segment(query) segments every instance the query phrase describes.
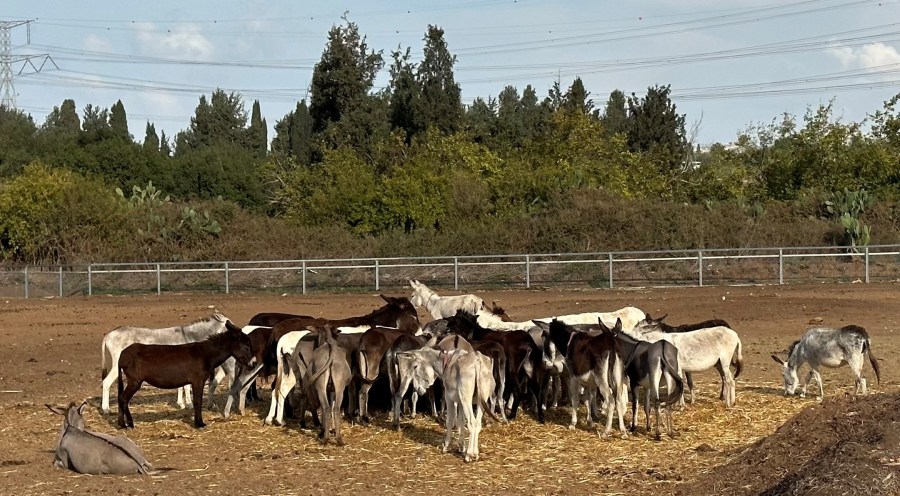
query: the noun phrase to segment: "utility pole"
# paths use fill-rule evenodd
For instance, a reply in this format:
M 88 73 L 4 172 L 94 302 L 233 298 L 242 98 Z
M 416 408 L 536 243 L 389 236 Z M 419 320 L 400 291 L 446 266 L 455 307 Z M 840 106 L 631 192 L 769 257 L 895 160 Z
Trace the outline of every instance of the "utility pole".
M 43 69 L 48 62 L 55 68 L 60 69 L 48 54 L 17 55 L 12 53 L 11 32 L 15 27 L 26 26 L 27 36 L 27 44 L 30 44 L 30 24 L 35 20 L 21 20 L 17 21 L 0 21 L 0 106 L 12 109 L 16 108 L 16 95 L 14 87 L 14 77 L 22 75 L 30 67 L 30 72 L 37 73 Z M 18 71 L 14 70 L 14 66 L 19 66 Z

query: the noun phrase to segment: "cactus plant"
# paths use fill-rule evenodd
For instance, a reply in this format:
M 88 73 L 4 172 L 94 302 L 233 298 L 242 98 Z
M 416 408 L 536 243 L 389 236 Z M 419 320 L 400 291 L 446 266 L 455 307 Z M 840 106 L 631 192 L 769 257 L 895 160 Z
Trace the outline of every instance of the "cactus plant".
M 853 253 L 859 252 L 858 247 L 868 245 L 871 239 L 871 231 L 869 225 L 864 225 L 860 218 L 867 208 L 874 202 L 874 198 L 863 188 L 853 192 L 845 187 L 844 190 L 832 194 L 829 200 L 824 202 L 824 207 L 828 214 L 839 221 L 844 230 L 845 240 Z

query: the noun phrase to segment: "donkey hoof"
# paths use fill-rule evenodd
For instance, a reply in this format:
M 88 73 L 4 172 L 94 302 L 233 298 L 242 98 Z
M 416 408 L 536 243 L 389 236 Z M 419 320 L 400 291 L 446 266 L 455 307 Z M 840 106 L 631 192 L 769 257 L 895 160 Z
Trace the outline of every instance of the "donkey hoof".
M 201 429 L 205 427 L 206 427 L 206 423 L 202 422 L 195 422 L 194 424 L 196 428 Z
M 449 447 L 448 445 L 444 445 L 443 447 L 442 445 L 442 453 L 447 453 L 449 451 Z
M 629 434 L 627 432 L 623 432 L 620 434 L 620 438 L 624 440 L 629 438 Z
M 342 437 L 339 437 L 335 438 L 335 444 L 338 446 L 345 446 L 345 442 L 343 438 Z
M 576 426 L 574 424 L 570 424 L 568 427 L 569 430 L 574 430 Z

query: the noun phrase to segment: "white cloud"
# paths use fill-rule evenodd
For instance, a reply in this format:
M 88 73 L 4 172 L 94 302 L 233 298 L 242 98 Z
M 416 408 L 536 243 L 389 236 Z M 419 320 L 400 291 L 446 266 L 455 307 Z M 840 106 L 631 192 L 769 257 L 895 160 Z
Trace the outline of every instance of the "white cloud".
M 113 47 L 111 42 L 107 39 L 90 33 L 83 41 L 82 45 L 85 50 L 100 52 L 113 52 Z
M 834 57 L 846 68 L 872 68 L 887 65 L 900 63 L 900 53 L 892 46 L 878 42 L 876 43 L 868 44 L 856 49 L 848 47 L 834 47 L 827 49 L 827 52 Z
M 198 26 L 189 24 L 180 24 L 171 29 L 158 30 L 154 24 L 149 22 L 136 23 L 136 35 L 141 51 L 148 55 L 196 60 L 209 60 L 214 51 L 214 47 L 211 41 L 204 36 Z

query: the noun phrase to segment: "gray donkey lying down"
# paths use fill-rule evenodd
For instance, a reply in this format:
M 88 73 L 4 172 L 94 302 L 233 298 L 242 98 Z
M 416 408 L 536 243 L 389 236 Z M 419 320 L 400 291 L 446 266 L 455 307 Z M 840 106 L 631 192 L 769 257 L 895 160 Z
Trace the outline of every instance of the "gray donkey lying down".
M 79 406 L 72 402 L 66 409 L 46 404 L 49 410 L 64 417 L 55 452 L 54 465 L 61 468 L 69 469 L 81 474 L 146 474 L 153 470 L 152 466 L 147 462 L 138 446 L 125 436 L 113 435 L 87 431 L 84 424 L 83 413 L 86 406 L 86 401 Z

